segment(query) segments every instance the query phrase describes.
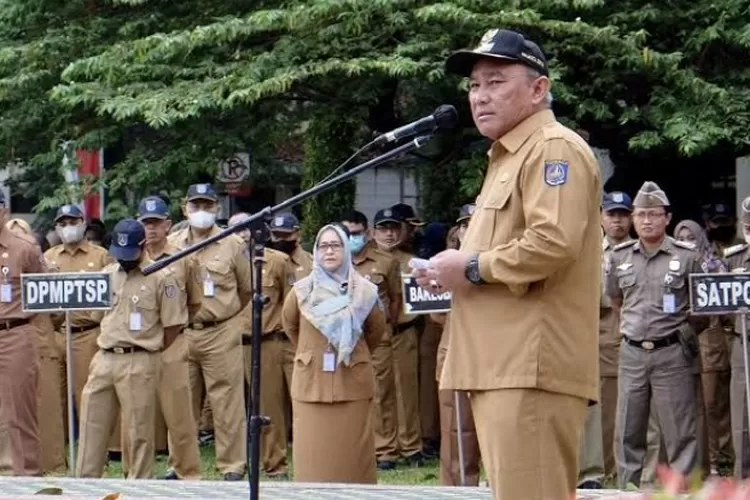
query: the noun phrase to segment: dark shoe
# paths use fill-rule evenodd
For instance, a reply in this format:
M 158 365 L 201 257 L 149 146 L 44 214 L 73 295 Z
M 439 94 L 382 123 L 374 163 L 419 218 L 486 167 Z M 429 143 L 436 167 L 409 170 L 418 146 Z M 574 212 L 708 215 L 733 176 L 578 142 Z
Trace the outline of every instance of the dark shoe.
M 283 473 L 266 474 L 266 476 L 269 480 L 284 481 L 289 480 L 289 474 L 286 472 L 281 472 Z
M 224 481 L 239 481 L 243 480 L 243 474 L 231 472 L 229 473 L 224 474 L 224 478 L 223 476 Z
M 581 483 L 578 487 L 578 489 L 587 489 L 598 490 L 603 489 L 603 485 L 598 481 L 594 480 L 588 480 Z
M 404 458 L 407 464 L 412 467 L 423 467 L 425 460 L 425 458 L 422 452 L 419 452 Z
M 166 473 L 161 479 L 166 480 L 180 480 L 179 476 L 177 474 L 173 469 L 169 469 Z
M 377 464 L 377 469 L 383 471 L 393 470 L 397 467 L 396 466 L 395 462 L 386 460 L 382 461 L 378 461 Z
M 199 446 L 205 446 L 214 442 L 214 433 L 211 431 L 199 431 L 198 438 Z

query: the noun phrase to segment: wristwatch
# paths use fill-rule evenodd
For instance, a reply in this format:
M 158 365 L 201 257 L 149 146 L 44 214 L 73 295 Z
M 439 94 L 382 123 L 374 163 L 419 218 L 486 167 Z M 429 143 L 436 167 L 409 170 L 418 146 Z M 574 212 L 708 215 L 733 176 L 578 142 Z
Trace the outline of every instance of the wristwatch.
M 469 282 L 475 285 L 479 285 L 487 283 L 480 277 L 479 260 L 479 254 L 474 254 L 469 260 L 466 265 L 465 270 L 465 276 Z

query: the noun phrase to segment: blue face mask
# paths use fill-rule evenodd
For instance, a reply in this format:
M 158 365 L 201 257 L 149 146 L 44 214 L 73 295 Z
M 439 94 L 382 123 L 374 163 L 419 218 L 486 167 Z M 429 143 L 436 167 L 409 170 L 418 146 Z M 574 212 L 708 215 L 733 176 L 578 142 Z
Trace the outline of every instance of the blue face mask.
M 365 244 L 365 239 L 364 235 L 352 235 L 349 239 L 351 251 L 352 254 L 357 254 L 364 248 Z

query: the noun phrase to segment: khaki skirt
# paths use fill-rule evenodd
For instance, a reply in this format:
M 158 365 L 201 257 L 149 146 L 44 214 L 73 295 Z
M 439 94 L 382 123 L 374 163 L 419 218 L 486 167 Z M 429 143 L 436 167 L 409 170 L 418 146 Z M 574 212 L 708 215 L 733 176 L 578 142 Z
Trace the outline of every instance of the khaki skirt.
M 376 484 L 377 478 L 374 437 L 372 423 L 372 400 L 364 400 L 336 403 L 310 403 L 293 400 L 293 433 L 294 437 L 293 454 L 294 482 L 358 483 L 363 484 Z

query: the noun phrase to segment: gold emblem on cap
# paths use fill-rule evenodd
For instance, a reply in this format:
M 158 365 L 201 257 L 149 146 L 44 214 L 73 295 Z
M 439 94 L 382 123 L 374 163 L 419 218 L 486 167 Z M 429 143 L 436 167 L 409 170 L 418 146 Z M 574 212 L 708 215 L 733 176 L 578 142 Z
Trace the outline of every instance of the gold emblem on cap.
M 475 50 L 477 52 L 489 52 L 494 45 L 493 41 L 497 35 L 500 29 L 493 29 L 486 32 L 483 36 Z

